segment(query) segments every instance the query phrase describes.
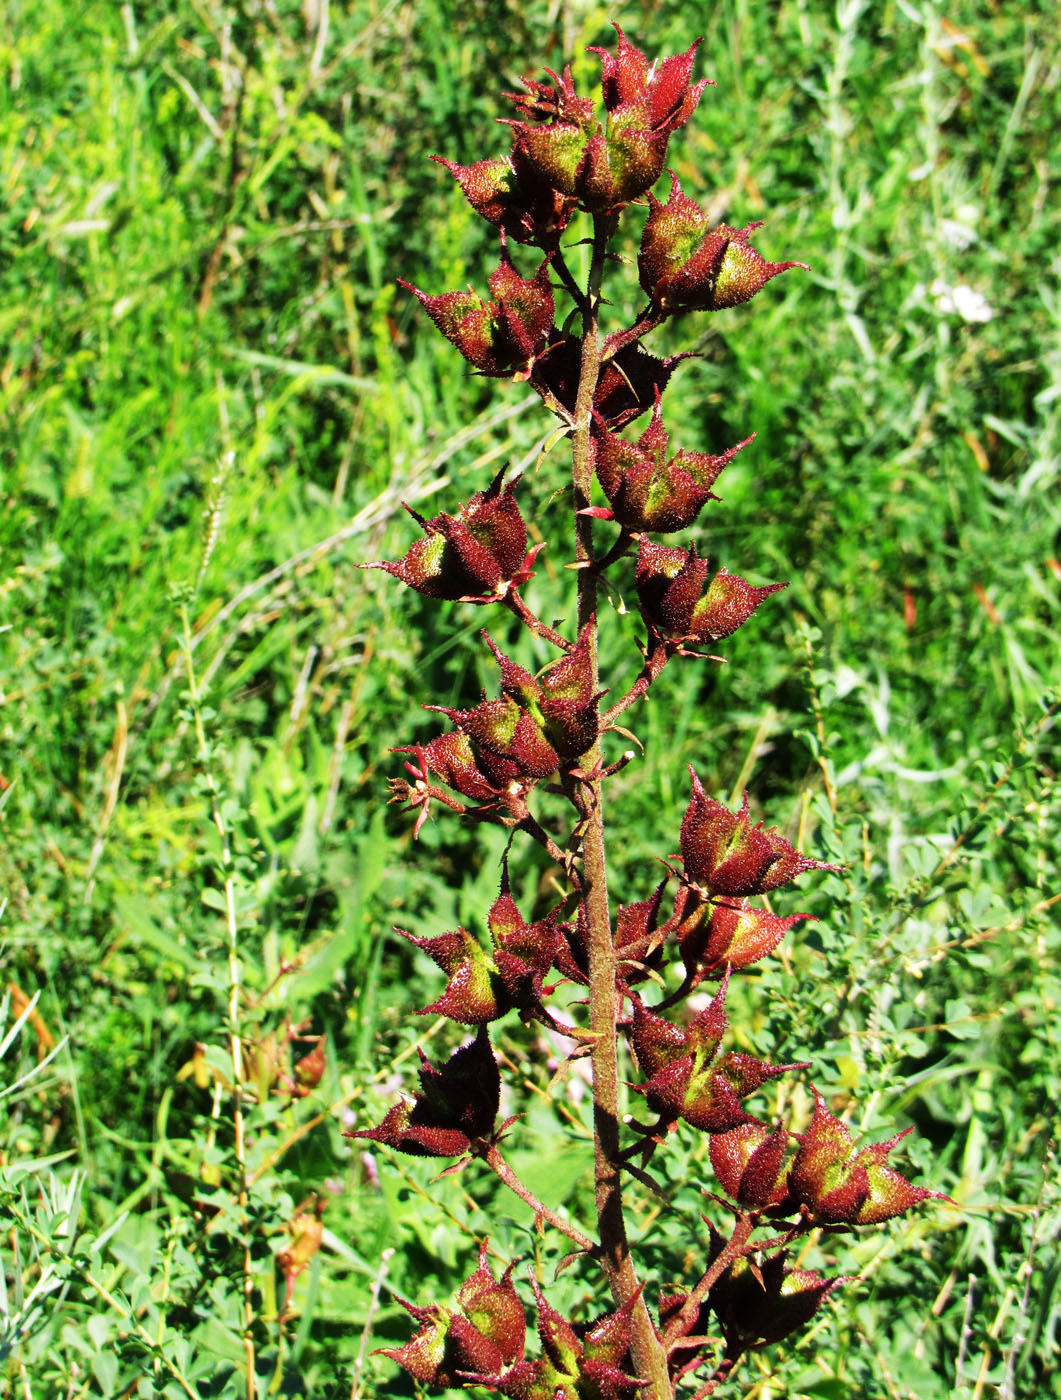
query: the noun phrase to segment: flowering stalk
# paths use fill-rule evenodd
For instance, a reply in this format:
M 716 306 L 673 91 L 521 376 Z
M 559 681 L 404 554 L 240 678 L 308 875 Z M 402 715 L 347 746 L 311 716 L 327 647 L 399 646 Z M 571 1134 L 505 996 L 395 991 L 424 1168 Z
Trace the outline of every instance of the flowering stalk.
M 603 116 L 563 70 L 513 96 L 512 152 L 464 167 L 439 157 L 474 209 L 500 232 L 500 261 L 485 298 L 470 290 L 430 294 L 406 284 L 437 328 L 477 373 L 529 383 L 570 435 L 575 612 L 568 629 L 541 622 L 523 597 L 540 546 L 530 549 L 514 481 L 500 475 L 451 514 L 416 519 L 423 533 L 401 561 L 372 563 L 425 596 L 505 609 L 560 654 L 535 677 L 484 636 L 500 671 L 500 692 L 465 710 L 429 704 L 453 725 L 425 744 L 401 745 L 407 777 L 391 780 L 392 799 L 416 811 L 415 838 L 434 807 L 529 835 L 565 872 L 569 891 L 559 907 L 528 923 L 510 895 L 506 855 L 498 898 L 482 918 L 488 939 L 463 928 L 432 938 L 397 930 L 438 965 L 447 985 L 422 1014 L 440 1014 L 475 1033 L 437 1066 L 422 1058 L 419 1091 L 355 1136 L 408 1154 L 482 1163 L 576 1249 L 585 1267 L 599 1270 L 615 1310 L 589 1326 L 572 1324 L 555 1311 L 533 1279 L 540 1355 L 525 1356 L 526 1316 L 509 1267 L 498 1281 L 481 1258 L 450 1306 L 405 1304 L 421 1329 L 390 1357 L 426 1386 L 480 1385 L 519 1400 L 672 1400 L 683 1380 L 704 1397 L 729 1384 L 741 1355 L 779 1341 L 807 1323 L 841 1279 L 825 1279 L 789 1264 L 789 1246 L 808 1230 L 873 1227 L 937 1193 L 912 1185 L 884 1160 L 901 1136 L 859 1148 L 816 1090 L 814 1116 L 801 1133 L 754 1116 L 747 1105 L 772 1079 L 809 1068 L 724 1050 L 729 980 L 771 953 L 806 914 L 777 915 L 757 901 L 807 872 L 835 868 L 801 854 L 776 831 L 752 822 L 748 795 L 737 812 L 713 798 L 695 771 L 679 836 L 680 858 L 650 896 L 610 911 L 604 785 L 633 755 L 606 763 L 604 740 L 674 658 L 704 658 L 785 584 L 752 585 L 688 547 L 663 544 L 657 537 L 695 526 L 721 473 L 752 437 L 715 453 L 670 446 L 662 400 L 681 357 L 656 358 L 641 343 L 667 320 L 737 307 L 798 262 L 768 263 L 749 242 L 757 226 L 716 228 L 672 174 L 666 203 L 654 196 L 671 134 L 691 118 L 707 83 L 690 81 L 698 45 L 652 64 L 617 27 L 616 52 L 601 51 Z M 502 1079 L 488 1027 L 511 1012 L 573 1039 L 572 1057 L 588 1053 L 592 1070 L 596 1239 L 528 1190 L 498 1148 L 515 1119 L 497 1124 Z M 645 1168 L 674 1131 L 706 1134 L 712 1169 L 734 1220 L 727 1239 L 708 1223 L 701 1268 L 687 1284 L 657 1279 L 658 1305 L 629 1246 L 623 1195 L 625 1178 L 658 1190 Z M 597 647 L 601 578 L 622 567 L 630 574 L 645 632 L 641 673 L 627 692 L 604 708 Z M 610 248 L 622 219 L 647 203 L 637 267 L 647 306 L 628 327 L 601 325 Z M 573 1028 L 552 1015 L 550 973 L 586 989 L 586 1021 Z M 621 1127 L 620 1076 L 632 1072 L 652 1121 Z M 565 258 L 565 242 L 589 223 L 588 282 L 580 287 Z M 684 1003 L 696 987 L 715 980 L 716 995 L 694 1015 Z M 541 260 L 520 272 L 509 244 L 538 248 Z M 649 425 L 629 439 L 622 431 L 647 412 Z M 573 302 L 574 318 L 557 315 L 557 296 Z M 653 1003 L 637 988 L 651 978 Z
M 619 1124 L 619 1075 L 617 1042 L 616 953 L 609 910 L 604 832 L 603 783 L 597 774 L 602 762 L 599 736 L 578 761 L 585 776 L 578 789 L 578 807 L 582 825 L 583 903 L 588 934 L 590 1022 L 594 1092 L 594 1148 L 595 1192 L 602 1262 L 615 1303 L 632 1307 L 630 1347 L 637 1374 L 648 1383 L 647 1395 L 663 1400 L 669 1393 L 666 1357 L 650 1318 L 630 1257 L 623 1210 Z M 599 675 L 596 635 L 598 576 L 593 553 L 593 517 L 590 513 L 593 458 L 591 432 L 594 400 L 600 375 L 599 308 L 606 247 L 615 222 L 603 214 L 594 216 L 589 293 L 584 306 L 581 373 L 575 406 L 572 457 L 576 563 L 584 566 L 578 570 L 577 619 L 579 631 L 590 628 L 589 685 L 597 692 Z

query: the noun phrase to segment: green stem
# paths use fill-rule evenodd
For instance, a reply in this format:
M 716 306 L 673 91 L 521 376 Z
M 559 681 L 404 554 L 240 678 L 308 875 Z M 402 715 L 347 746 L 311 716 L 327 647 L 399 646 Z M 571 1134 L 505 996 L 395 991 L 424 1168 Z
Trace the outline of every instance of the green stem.
M 647 1310 L 631 1260 L 623 1210 L 619 1126 L 619 1082 L 617 1053 L 616 959 L 608 903 L 601 780 L 597 774 L 602 759 L 599 738 L 579 760 L 579 767 L 590 777 L 580 785 L 578 803 L 582 823 L 583 897 L 588 933 L 590 1028 L 593 1034 L 594 1138 L 596 1201 L 602 1265 L 617 1306 L 633 1302 L 631 1351 L 637 1376 L 646 1383 L 645 1400 L 670 1400 L 673 1395 L 665 1352 Z M 578 565 L 578 634 L 589 626 L 589 662 L 592 691 L 599 689 L 597 630 L 598 571 L 593 567 L 593 518 L 579 513 L 590 504 L 592 465 L 590 430 L 592 409 L 601 366 L 601 343 L 598 317 L 606 246 L 615 221 L 607 216 L 594 217 L 593 251 L 587 299 L 584 305 L 581 371 L 574 412 L 573 479 L 576 559 Z
M 219 870 L 222 877 L 226 919 L 226 946 L 228 969 L 228 1025 L 229 1047 L 233 1073 L 233 1149 L 237 1174 L 237 1194 L 243 1250 L 243 1332 L 246 1395 L 251 1400 L 257 1392 L 255 1346 L 253 1328 L 255 1319 L 254 1290 L 243 1104 L 244 1096 L 244 1074 L 241 1011 L 242 985 L 235 889 L 236 873 L 229 834 L 222 810 L 221 797 L 211 766 L 211 752 L 204 725 L 201 696 L 192 653 L 192 632 L 186 599 L 181 599 L 180 610 L 182 629 L 181 644 L 187 672 L 189 702 L 194 722 L 198 753 L 209 795 L 211 816 L 221 844 Z
M 197 1400 L 197 1394 L 183 1374 L 124 1302 L 107 1289 L 75 1255 L 63 1253 L 46 1234 L 11 1201 L 5 1201 L 12 1219 L 17 1226 L 32 1236 L 48 1255 L 68 1267 L 80 1277 L 136 1336 L 150 1355 L 160 1361 L 190 1400 Z

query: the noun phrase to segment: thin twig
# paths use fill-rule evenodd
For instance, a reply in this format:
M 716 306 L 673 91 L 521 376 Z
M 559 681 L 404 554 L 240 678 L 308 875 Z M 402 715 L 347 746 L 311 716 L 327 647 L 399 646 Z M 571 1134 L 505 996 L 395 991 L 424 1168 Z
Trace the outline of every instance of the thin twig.
M 176 1365 L 156 1343 L 146 1329 L 123 1302 L 111 1292 L 74 1255 L 67 1255 L 57 1248 L 49 1237 L 39 1230 L 31 1219 L 23 1215 L 16 1205 L 8 1202 L 11 1215 L 17 1225 L 34 1239 L 52 1257 L 68 1265 L 134 1333 L 152 1356 L 161 1361 L 185 1394 L 192 1400 L 198 1400 L 198 1392 L 194 1390 Z
M 710 1290 L 730 1266 L 743 1255 L 755 1225 L 755 1218 L 749 1214 L 742 1214 L 737 1219 L 730 1239 L 688 1295 L 681 1308 L 668 1323 L 664 1331 L 664 1344 L 671 1343 L 688 1331 L 695 1321 L 701 1304 L 706 1298 Z
M 581 879 L 572 850 L 562 850 L 551 836 L 547 833 L 534 816 L 528 813 L 519 824 L 519 829 L 525 832 L 550 855 L 553 860 L 562 867 L 577 891 L 581 889 Z
M 388 1247 L 383 1250 L 380 1256 L 380 1265 L 373 1282 L 359 1349 L 353 1368 L 353 1376 L 350 1395 L 350 1400 L 358 1400 L 361 1379 L 367 1354 L 367 1348 L 375 1313 L 378 1307 L 380 1293 L 388 1268 L 389 1262 L 395 1252 L 394 1248 Z
M 237 1174 L 237 1197 L 243 1248 L 243 1339 L 245 1355 L 245 1381 L 248 1400 L 254 1400 L 257 1391 L 253 1326 L 255 1319 L 251 1235 L 248 1207 L 249 1198 L 243 1111 L 244 1087 L 244 1063 L 241 1024 L 241 1002 L 242 984 L 235 888 L 236 874 L 229 833 L 222 809 L 220 792 L 212 769 L 210 749 L 205 730 L 201 701 L 191 648 L 191 625 L 186 598 L 180 603 L 181 645 L 185 660 L 190 707 L 192 712 L 199 757 L 209 797 L 211 817 L 221 842 L 220 869 L 223 878 L 228 976 L 228 1023 L 232 1078 L 233 1151 Z
M 502 1156 L 496 1144 L 492 1144 L 479 1156 L 506 1186 L 534 1211 L 535 1215 L 545 1220 L 588 1254 L 597 1256 L 600 1248 L 583 1231 L 567 1222 L 546 1206 L 522 1183 Z
M 549 267 L 557 276 L 564 287 L 571 297 L 579 311 L 584 313 L 586 308 L 586 298 L 566 263 L 562 251 L 558 248 L 554 254 Z
M 719 1363 L 712 1375 L 695 1393 L 691 1400 L 705 1400 L 714 1393 L 718 1386 L 729 1378 L 744 1355 L 743 1350 L 731 1355 L 727 1355 Z
M 575 645 L 566 639 L 554 629 L 543 622 L 535 615 L 515 589 L 510 589 L 504 596 L 504 604 L 533 632 L 568 654 L 575 650 Z
M 642 671 L 628 692 L 602 716 L 602 727 L 606 729 L 612 727 L 619 716 L 628 708 L 645 695 L 666 664 L 670 654 L 667 645 L 660 643 L 646 660 Z

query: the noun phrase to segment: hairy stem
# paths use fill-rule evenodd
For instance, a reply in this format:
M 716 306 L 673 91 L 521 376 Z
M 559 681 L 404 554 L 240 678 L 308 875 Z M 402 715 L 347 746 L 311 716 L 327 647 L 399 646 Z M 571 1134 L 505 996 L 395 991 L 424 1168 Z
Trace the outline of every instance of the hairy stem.
M 707 1296 L 711 1288 L 732 1264 L 743 1255 L 756 1222 L 753 1216 L 745 1214 L 738 1217 L 729 1240 L 690 1293 L 679 1312 L 668 1322 L 664 1335 L 664 1343 L 672 1343 L 685 1334 L 695 1322 L 700 1306 Z
M 555 862 L 563 867 L 576 892 L 581 891 L 581 875 L 576 865 L 571 850 L 562 850 L 529 812 L 518 828 L 525 832 L 550 855 Z
M 555 252 L 550 266 L 571 297 L 577 308 L 585 314 L 587 307 L 587 300 L 564 259 L 562 250 L 558 247 Z
M 496 1145 L 492 1144 L 481 1155 L 481 1159 L 491 1168 L 501 1181 L 534 1211 L 536 1216 L 540 1216 L 584 1251 L 592 1255 L 598 1254 L 598 1248 L 584 1232 L 564 1220 L 542 1202 L 525 1186 L 502 1156 Z
M 604 726 L 609 728 L 623 712 L 646 694 L 651 685 L 658 676 L 669 658 L 668 650 L 664 644 L 658 644 L 646 659 L 643 669 L 631 689 L 604 714 L 603 719 Z
M 634 540 L 633 536 L 625 527 L 621 527 L 620 532 L 614 543 L 604 556 L 595 561 L 594 567 L 598 575 L 602 575 L 613 563 L 627 554 Z
M 695 1393 L 691 1400 L 705 1400 L 714 1393 L 717 1388 L 730 1377 L 743 1356 L 744 1352 L 737 1352 L 722 1359 L 711 1376 Z
M 566 653 L 574 652 L 574 645 L 554 629 L 543 622 L 534 614 L 516 590 L 513 589 L 505 595 L 504 604 L 516 616 L 533 632 L 554 645 Z
M 593 1034 L 594 1134 L 596 1201 L 602 1265 L 615 1301 L 620 1307 L 636 1299 L 632 1316 L 632 1354 L 638 1377 L 646 1383 L 645 1400 L 668 1400 L 672 1395 L 666 1357 L 644 1302 L 630 1258 L 623 1211 L 619 1132 L 619 1084 L 616 1036 L 616 958 L 608 905 L 601 782 L 599 775 L 601 749 L 599 738 L 578 762 L 589 778 L 580 785 L 578 802 L 583 828 L 583 899 L 588 930 L 590 1027 Z M 587 299 L 583 307 L 581 371 L 574 413 L 573 462 L 576 562 L 584 566 L 578 570 L 577 632 L 589 626 L 589 660 L 592 690 L 598 690 L 597 606 L 598 572 L 593 566 L 593 519 L 581 513 L 589 505 L 592 468 L 590 428 L 594 397 L 602 363 L 598 314 L 606 244 L 614 222 L 605 215 L 594 218 L 593 252 Z

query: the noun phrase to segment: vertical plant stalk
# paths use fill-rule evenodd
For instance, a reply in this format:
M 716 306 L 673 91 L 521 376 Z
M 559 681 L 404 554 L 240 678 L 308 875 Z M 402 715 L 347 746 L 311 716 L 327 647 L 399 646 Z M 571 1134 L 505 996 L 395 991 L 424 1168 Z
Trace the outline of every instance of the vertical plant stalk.
M 235 897 L 235 873 L 230 840 L 220 800 L 220 793 L 212 771 L 209 746 L 203 722 L 201 700 L 192 652 L 192 632 L 186 598 L 180 604 L 181 642 L 187 673 L 189 699 L 192 711 L 198 753 L 209 795 L 211 818 L 221 841 L 220 864 L 226 920 L 226 942 L 228 981 L 228 1038 L 232 1065 L 233 1121 L 233 1149 L 236 1165 L 237 1195 L 242 1243 L 242 1325 L 245 1365 L 245 1386 L 248 1400 L 256 1397 L 253 1288 L 253 1279 L 248 1208 L 248 1188 L 243 1109 L 243 1061 L 240 1004 L 242 986 L 238 941 L 238 925 Z
M 54 1239 L 42 1231 L 30 1216 L 26 1215 L 12 1199 L 4 1202 L 14 1226 L 31 1236 L 44 1253 L 76 1274 L 129 1329 L 139 1340 L 147 1353 L 167 1370 L 184 1393 L 192 1400 L 197 1400 L 197 1393 L 175 1363 L 151 1336 L 126 1300 L 114 1294 L 92 1274 L 78 1253 L 68 1253 L 57 1247 Z
M 646 1383 L 645 1400 L 668 1400 L 672 1395 L 666 1356 L 644 1301 L 630 1257 L 623 1210 L 619 1121 L 619 1081 L 617 1055 L 616 956 L 609 912 L 601 778 L 601 745 L 599 737 L 579 761 L 586 778 L 580 785 L 578 803 L 582 826 L 583 899 L 588 932 L 590 1027 L 593 1037 L 591 1057 L 593 1075 L 595 1194 L 602 1263 L 616 1305 L 633 1303 L 631 1349 L 637 1376 Z M 583 305 L 581 370 L 575 406 L 572 454 L 576 561 L 578 565 L 577 622 L 579 636 L 588 625 L 590 686 L 594 694 L 599 688 L 597 609 L 598 579 L 593 552 L 593 517 L 582 513 L 589 505 L 593 466 L 590 434 L 593 402 L 601 367 L 599 312 L 606 246 L 615 221 L 607 216 L 595 216 L 588 293 Z
M 720 1052 L 729 976 L 769 955 L 800 915 L 783 918 L 750 903 L 811 870 L 840 868 L 801 854 L 774 829 L 752 823 L 748 795 L 736 811 L 711 797 L 696 773 L 680 832 L 681 869 L 670 866 L 651 899 L 621 905 L 613 932 L 609 906 L 602 784 L 635 755 L 605 764 L 602 737 L 650 687 L 672 656 L 711 658 L 702 648 L 733 634 L 783 582 L 756 586 L 720 565 L 709 584 L 709 562 L 693 547 L 666 547 L 653 539 L 693 525 L 720 471 L 751 438 L 719 454 L 682 449 L 669 457 L 660 399 L 681 356 L 653 357 L 637 342 L 670 317 L 737 307 L 798 262 L 768 263 L 748 242 L 758 224 L 729 229 L 683 193 L 675 175 L 665 204 L 650 191 L 664 169 L 668 136 L 688 121 L 709 80 L 690 81 L 697 47 L 651 64 L 617 26 L 617 52 L 602 50 L 604 120 L 575 88 L 570 66 L 550 84 L 521 78 L 511 156 L 460 166 L 438 155 L 476 211 L 500 232 L 500 260 L 486 300 L 471 289 L 432 294 L 403 281 L 443 335 L 481 375 L 530 381 L 571 441 L 578 640 L 568 641 L 529 610 L 518 596 L 538 553 L 503 472 L 452 514 L 416 519 L 424 533 L 401 560 L 368 562 L 428 597 L 483 605 L 503 601 L 527 629 L 565 653 L 536 677 L 484 635 L 501 670 L 501 695 L 466 710 L 431 704 L 455 725 L 426 743 L 401 744 L 407 776 L 389 780 L 390 798 L 416 812 L 415 839 L 432 803 L 530 836 L 567 872 L 567 899 L 538 921 L 527 923 L 510 895 L 506 848 L 500 896 L 486 916 L 492 947 L 464 928 L 429 939 L 400 929 L 449 979 L 443 995 L 426 1008 L 476 1033 L 439 1065 L 422 1058 L 420 1094 L 396 1102 L 379 1124 L 350 1134 L 414 1156 L 478 1160 L 598 1266 L 618 1308 L 586 1330 L 558 1315 L 534 1280 L 542 1355 L 525 1357 L 526 1315 L 509 1267 L 495 1279 L 482 1241 L 478 1266 L 449 1305 L 405 1306 L 422 1326 L 404 1346 L 383 1351 L 420 1383 L 448 1389 L 455 1379 L 528 1400 L 589 1393 L 673 1400 L 677 1382 L 709 1361 L 714 1365 L 696 1400 L 726 1383 L 740 1355 L 804 1325 L 842 1281 L 787 1265 L 788 1244 L 807 1228 L 877 1225 L 936 1193 L 908 1183 L 883 1159 L 903 1135 L 859 1150 L 817 1089 L 812 1121 L 800 1135 L 749 1115 L 740 1102 L 777 1075 L 809 1067 Z M 569 1030 L 591 1061 L 596 1243 L 523 1184 L 497 1148 L 514 1119 L 498 1124 L 507 1054 L 492 1045 L 488 1025 L 516 1009 L 523 1020 L 564 1031 L 545 1005 L 548 971 L 588 989 L 586 1020 Z M 708 1136 L 711 1167 L 721 1189 L 739 1205 L 728 1243 L 709 1224 L 708 1266 L 692 1289 L 670 1283 L 654 1325 L 627 1238 L 621 1174 L 657 1192 L 644 1167 L 679 1119 Z M 601 578 L 637 544 L 634 585 L 646 631 L 640 674 L 629 691 L 601 711 L 598 618 Z M 636 265 L 648 306 L 631 328 L 601 334 L 602 279 L 620 214 L 646 197 L 648 205 Z M 619 1032 L 628 1038 L 639 1092 L 658 1121 L 631 1125 L 637 1141 L 620 1148 Z M 527 795 L 543 782 L 576 814 L 562 849 L 528 808 Z M 564 259 L 560 238 L 576 216 L 593 220 L 585 292 Z M 703 980 L 724 978 L 716 996 L 700 1011 L 663 1016 Z M 533 276 L 522 276 L 509 251 L 512 242 L 537 246 L 544 256 Z M 753 1242 L 761 1223 L 790 1213 L 798 1218 L 771 1240 Z M 635 442 L 620 435 L 627 424 L 651 410 L 650 422 Z M 594 519 L 620 527 L 595 554 Z M 574 312 L 556 317 L 556 281 L 574 302 Z M 647 1006 L 635 984 L 650 979 L 662 995 Z M 684 969 L 675 992 L 661 970 L 668 960 Z M 668 918 L 664 887 L 673 875 L 681 885 Z M 609 506 L 591 504 L 594 476 Z

